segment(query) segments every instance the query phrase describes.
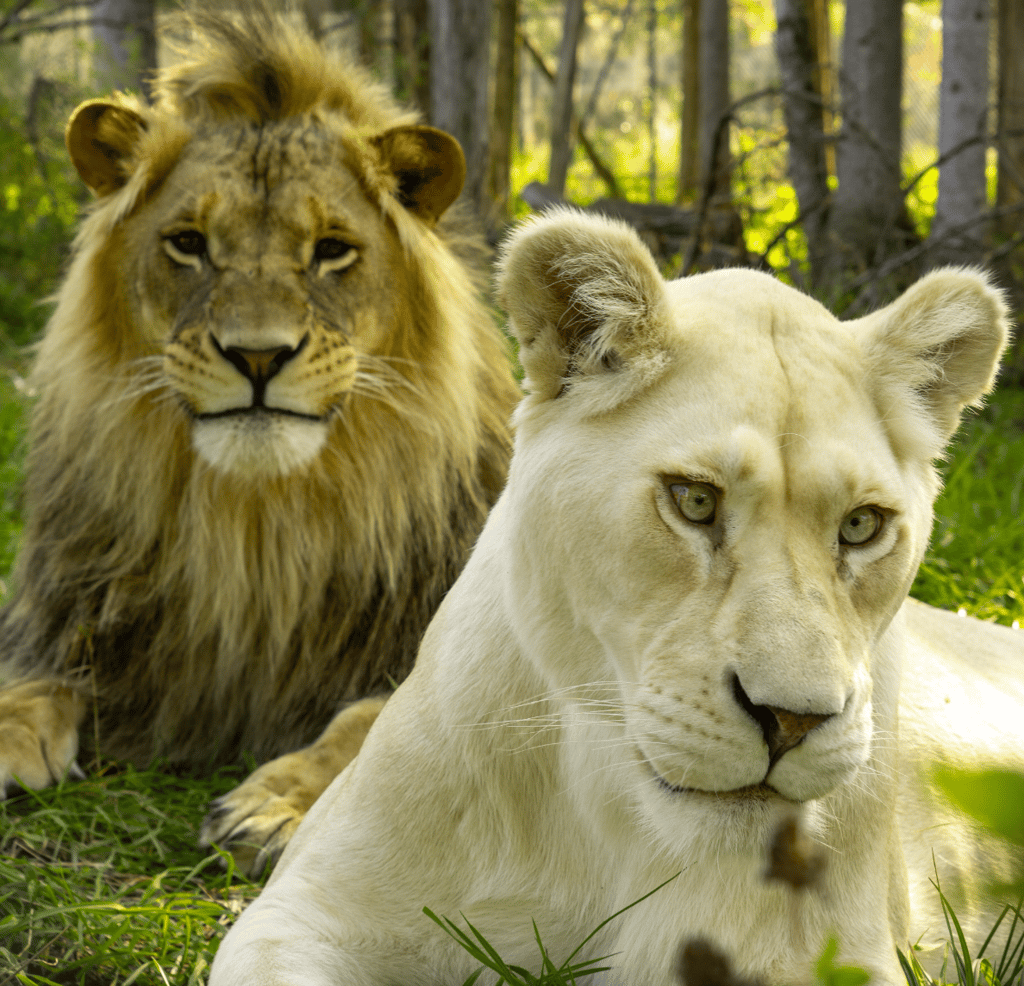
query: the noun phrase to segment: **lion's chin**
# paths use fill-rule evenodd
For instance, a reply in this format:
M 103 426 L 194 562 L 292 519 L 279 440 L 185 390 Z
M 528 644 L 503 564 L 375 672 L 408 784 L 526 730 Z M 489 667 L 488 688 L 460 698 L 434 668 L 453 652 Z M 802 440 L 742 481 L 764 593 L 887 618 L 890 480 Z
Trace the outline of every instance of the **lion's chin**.
M 193 445 L 200 458 L 218 470 L 246 477 L 283 476 L 305 467 L 319 455 L 327 439 L 328 426 L 325 421 L 263 411 L 195 420 L 193 426 Z

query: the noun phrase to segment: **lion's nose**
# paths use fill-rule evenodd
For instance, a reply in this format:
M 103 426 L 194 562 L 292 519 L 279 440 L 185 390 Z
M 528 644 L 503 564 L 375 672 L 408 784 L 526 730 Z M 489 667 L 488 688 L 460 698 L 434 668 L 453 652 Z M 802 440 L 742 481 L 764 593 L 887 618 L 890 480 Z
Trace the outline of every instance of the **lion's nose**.
M 758 705 L 752 702 L 743 688 L 738 676 L 733 677 L 733 691 L 737 702 L 761 727 L 769 752 L 771 767 L 786 753 L 800 744 L 809 732 L 832 717 L 832 713 L 795 712 L 774 705 Z
M 283 366 L 297 355 L 304 347 L 308 337 L 304 337 L 297 346 L 280 345 L 263 349 L 255 349 L 232 345 L 222 346 L 215 336 L 211 335 L 212 341 L 219 354 L 236 368 L 253 385 L 253 405 L 261 405 L 267 383 L 279 373 Z
M 283 346 L 259 350 L 233 346 L 222 348 L 218 345 L 219 352 L 244 376 L 251 381 L 267 381 L 276 375 L 285 364 L 297 354 L 299 347 Z

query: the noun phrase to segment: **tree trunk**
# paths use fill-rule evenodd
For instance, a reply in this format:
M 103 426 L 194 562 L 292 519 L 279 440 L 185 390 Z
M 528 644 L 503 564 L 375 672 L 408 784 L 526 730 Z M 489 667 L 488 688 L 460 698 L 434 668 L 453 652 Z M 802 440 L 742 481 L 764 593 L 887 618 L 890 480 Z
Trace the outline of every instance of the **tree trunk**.
M 648 25 L 648 125 L 650 144 L 649 175 L 649 202 L 657 202 L 657 93 L 658 85 L 657 62 L 657 35 L 658 15 L 657 0 L 649 0 Z
M 428 0 L 393 0 L 393 12 L 396 37 L 395 79 L 397 95 L 403 100 L 419 109 L 425 119 L 430 120 L 430 37 Z
M 461 144 L 467 160 L 467 179 L 463 194 L 482 219 L 489 212 L 485 205 L 489 162 L 491 14 L 491 3 L 479 0 L 430 0 L 430 51 L 431 123 L 455 136 Z
M 1024 60 L 1020 57 L 1024 49 L 1024 7 L 1019 0 L 998 0 L 998 137 L 997 206 L 1001 209 L 1024 209 Z M 1009 302 L 1012 308 L 1019 311 L 1024 307 L 1024 268 L 1022 264 L 1020 246 L 999 260 L 1001 283 L 1009 287 Z M 1018 331 L 1016 341 L 1009 355 L 1003 362 L 1003 377 L 1024 386 L 1024 333 Z M 997 220 L 997 229 L 1001 239 L 1012 243 L 1024 226 L 1024 211 L 1009 212 Z
M 829 195 L 825 135 L 823 127 L 823 102 L 816 71 L 817 58 L 808 0 L 775 0 L 777 26 L 776 47 L 782 82 L 784 111 L 788 137 L 788 173 L 800 206 L 801 221 L 808 245 L 811 283 L 819 283 L 824 253 L 824 236 Z
M 832 37 L 828 0 L 805 0 L 810 26 L 812 49 L 814 53 L 814 86 L 822 101 L 822 126 L 826 138 L 825 151 L 826 166 L 829 175 L 834 175 L 836 170 L 835 151 L 833 136 L 835 129 L 835 114 L 837 106 L 837 94 L 836 71 L 832 54 Z
M 596 174 L 606 185 L 611 196 L 620 198 L 622 194 L 614 175 L 603 161 L 595 148 L 588 139 L 584 131 L 571 118 L 570 128 L 575 135 L 581 147 L 590 160 Z M 531 60 L 543 77 L 554 86 L 555 80 L 555 74 L 546 65 L 542 57 L 528 39 L 524 35 L 523 45 L 527 53 L 531 56 Z M 547 193 L 561 199 L 561 194 L 553 193 Z
M 909 232 L 901 188 L 902 0 L 858 0 L 847 3 L 841 77 L 843 123 L 838 142 L 837 165 L 838 184 L 829 214 L 829 269 L 835 283 L 851 270 L 862 271 L 907 245 Z
M 539 142 L 536 117 L 542 69 L 529 58 L 531 49 L 525 38 L 521 38 L 520 67 L 520 83 L 518 88 L 519 108 L 517 119 L 519 131 L 518 136 L 520 148 L 531 151 Z
M 155 28 L 155 0 L 97 0 L 94 9 L 94 35 L 97 42 L 96 62 L 98 81 L 102 88 L 130 88 L 148 99 L 151 95 L 150 78 L 157 65 L 157 52 Z
M 491 211 L 487 227 L 493 232 L 509 218 L 510 182 L 517 72 L 517 55 L 519 48 L 518 19 L 518 0 L 498 0 L 497 7 L 496 55 L 490 184 Z
M 565 183 L 575 143 L 572 128 L 573 96 L 577 51 L 583 20 L 583 0 L 566 0 L 563 32 L 555 81 L 552 111 L 551 153 L 547 186 L 552 193 L 559 196 L 564 194 Z
M 677 194 L 677 205 L 692 201 L 696 198 L 699 170 L 699 120 L 700 98 L 699 47 L 699 22 L 700 0 L 682 0 L 683 38 L 681 88 L 682 96 L 680 165 Z
M 703 193 L 710 191 L 709 199 L 716 204 L 725 203 L 731 201 L 731 156 L 729 146 L 730 127 L 727 120 L 731 105 L 729 74 L 729 8 L 725 0 L 703 0 L 700 5 L 699 30 L 699 92 L 699 154 L 700 174 L 699 185 Z
M 943 46 L 940 98 L 939 153 L 940 157 L 938 196 L 930 240 L 934 243 L 931 259 L 934 264 L 977 262 L 981 257 L 986 230 L 980 218 L 987 211 L 986 172 L 987 123 L 989 104 L 989 83 L 988 60 L 990 28 L 989 0 L 942 0 Z
M 1024 60 L 1020 57 L 1024 49 L 1024 7 L 1019 0 L 999 0 L 998 13 L 998 48 L 999 54 L 997 206 L 1024 205 Z M 1020 232 L 1023 215 L 1010 215 L 1000 220 L 1000 231 L 1008 237 Z

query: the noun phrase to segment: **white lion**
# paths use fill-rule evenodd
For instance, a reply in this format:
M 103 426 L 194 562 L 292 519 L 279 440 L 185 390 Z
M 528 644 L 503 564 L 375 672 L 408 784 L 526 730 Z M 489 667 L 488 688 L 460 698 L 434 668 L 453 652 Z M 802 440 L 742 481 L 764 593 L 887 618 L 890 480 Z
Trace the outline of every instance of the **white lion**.
M 1024 743 L 1024 636 L 905 600 L 928 540 L 937 481 L 933 466 L 967 406 L 987 392 L 1007 336 L 1005 305 L 982 276 L 957 269 L 930 274 L 886 309 L 842 324 L 815 301 L 763 274 L 733 269 L 666 283 L 635 235 L 619 223 L 563 211 L 525 225 L 504 252 L 499 289 L 520 342 L 529 395 L 517 411 L 517 440 L 509 481 L 465 570 L 427 631 L 415 669 L 387 705 L 356 760 L 313 807 L 264 891 L 224 939 L 210 986 L 461 984 L 477 963 L 422 913 L 423 906 L 479 928 L 510 964 L 539 965 L 534 920 L 552 959 L 559 964 L 600 921 L 673 876 L 675 880 L 604 928 L 580 957 L 613 955 L 612 982 L 636 985 L 668 982 L 681 939 L 710 938 L 744 973 L 791 984 L 807 982 L 828 934 L 838 934 L 841 962 L 860 964 L 881 983 L 903 982 L 895 950 L 945 934 L 930 876 L 961 895 L 961 916 L 970 926 L 972 873 L 991 858 L 986 846 L 931 795 L 922 768 L 936 757 L 960 763 L 1021 762 Z M 764 876 L 773 833 L 794 817 L 827 862 L 815 887 L 802 893 Z

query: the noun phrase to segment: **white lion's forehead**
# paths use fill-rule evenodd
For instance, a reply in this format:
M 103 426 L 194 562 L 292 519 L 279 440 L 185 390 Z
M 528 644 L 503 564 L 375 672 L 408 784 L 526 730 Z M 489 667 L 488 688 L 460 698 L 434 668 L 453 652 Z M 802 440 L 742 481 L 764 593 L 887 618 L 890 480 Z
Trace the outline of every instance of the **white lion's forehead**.
M 710 482 L 729 494 L 759 501 L 779 499 L 791 502 L 826 500 L 835 503 L 853 497 L 896 508 L 901 487 L 898 465 L 882 430 L 867 422 L 838 433 L 823 427 L 803 433 L 780 431 L 762 422 L 747 421 L 720 428 L 678 428 L 665 432 L 646 449 L 658 464 L 657 471 L 666 476 L 674 475 Z
M 840 496 L 852 490 L 865 497 L 873 492 L 895 499 L 899 486 L 897 463 L 860 365 L 848 365 L 841 343 L 832 354 L 813 345 L 803 351 L 796 340 L 780 345 L 770 333 L 723 327 L 722 334 L 738 333 L 744 358 L 736 359 L 722 335 L 709 360 L 694 359 L 694 347 L 683 347 L 675 369 L 652 397 L 656 422 L 646 454 L 659 457 L 663 470 L 710 480 L 726 488 L 743 487 L 756 496 L 758 490 L 812 490 L 819 495 Z
M 746 416 L 775 419 L 780 430 L 796 423 L 797 429 L 833 417 L 847 416 L 854 407 L 858 413 L 869 413 L 872 396 L 864 352 L 858 337 L 819 303 L 771 277 L 754 271 L 722 271 L 668 284 L 668 297 L 678 340 L 679 373 L 706 391 L 710 402 L 715 395 L 728 395 L 730 420 Z

